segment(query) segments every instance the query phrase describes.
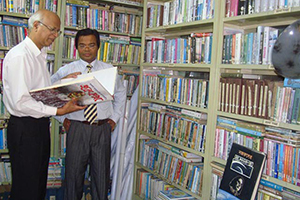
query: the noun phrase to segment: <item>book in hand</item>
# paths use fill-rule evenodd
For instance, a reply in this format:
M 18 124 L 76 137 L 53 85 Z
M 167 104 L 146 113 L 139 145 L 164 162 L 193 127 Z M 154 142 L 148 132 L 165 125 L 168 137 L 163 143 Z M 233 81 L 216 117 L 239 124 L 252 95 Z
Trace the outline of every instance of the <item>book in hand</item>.
M 248 148 L 235 143 L 233 143 L 225 168 L 218 192 L 217 200 L 253 200 L 255 199 L 263 169 L 266 158 L 266 154 Z
M 195 198 L 179 189 L 172 189 L 170 190 L 164 190 L 160 191 L 158 198 L 158 199 L 169 200 L 194 200 Z
M 73 98 L 78 98 L 78 105 L 88 105 L 104 101 L 108 101 L 113 100 L 114 89 L 117 75 L 117 70 L 116 66 L 111 68 L 103 69 L 98 71 L 80 75 L 74 78 L 63 79 L 56 84 L 48 87 L 32 90 L 30 92 L 31 95 L 35 100 L 40 101 L 47 105 L 55 107 L 61 107 Z

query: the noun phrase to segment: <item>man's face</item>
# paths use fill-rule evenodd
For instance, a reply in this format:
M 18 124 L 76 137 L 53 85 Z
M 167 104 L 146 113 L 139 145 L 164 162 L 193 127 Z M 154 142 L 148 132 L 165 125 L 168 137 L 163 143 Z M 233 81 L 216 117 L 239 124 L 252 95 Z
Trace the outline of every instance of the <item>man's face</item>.
M 49 17 L 45 17 L 43 21 L 36 22 L 36 24 L 37 22 L 39 27 L 37 36 L 38 44 L 37 44 L 40 48 L 50 46 L 59 35 L 60 25 L 60 19 L 55 15 L 50 13 L 49 15 L 50 15 Z
M 97 56 L 98 48 L 95 36 L 93 35 L 88 35 L 84 36 L 80 36 L 78 40 L 78 52 L 81 59 L 89 63 L 90 63 L 95 60 Z

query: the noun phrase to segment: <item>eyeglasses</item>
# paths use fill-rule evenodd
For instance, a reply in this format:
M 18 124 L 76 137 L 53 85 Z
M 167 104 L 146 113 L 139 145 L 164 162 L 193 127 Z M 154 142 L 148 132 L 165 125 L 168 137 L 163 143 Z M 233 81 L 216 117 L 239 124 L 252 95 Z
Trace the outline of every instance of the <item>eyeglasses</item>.
M 78 47 L 78 48 L 83 49 L 87 47 L 90 47 L 88 48 L 92 49 L 96 48 L 97 45 L 94 43 L 92 43 L 87 45 L 83 44 L 79 44 Z
M 39 22 L 40 24 L 44 26 L 49 30 L 51 34 L 57 34 L 59 36 L 62 32 L 61 31 L 54 28 L 52 28 L 49 26 L 45 24 L 40 21 Z

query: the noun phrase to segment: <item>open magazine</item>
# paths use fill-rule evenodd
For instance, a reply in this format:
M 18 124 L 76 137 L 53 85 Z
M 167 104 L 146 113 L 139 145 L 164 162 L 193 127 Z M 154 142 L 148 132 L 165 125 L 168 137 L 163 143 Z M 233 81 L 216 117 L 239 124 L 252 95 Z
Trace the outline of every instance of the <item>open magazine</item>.
M 117 70 L 116 66 L 111 68 L 104 69 L 94 72 L 80 75 L 75 78 L 63 79 L 57 83 L 51 86 L 33 90 L 30 91 L 31 96 L 36 100 L 42 102 L 46 105 L 57 107 L 61 107 L 73 98 L 78 98 L 78 105 L 87 105 L 104 101 L 108 101 L 113 100 L 113 96 L 117 74 Z

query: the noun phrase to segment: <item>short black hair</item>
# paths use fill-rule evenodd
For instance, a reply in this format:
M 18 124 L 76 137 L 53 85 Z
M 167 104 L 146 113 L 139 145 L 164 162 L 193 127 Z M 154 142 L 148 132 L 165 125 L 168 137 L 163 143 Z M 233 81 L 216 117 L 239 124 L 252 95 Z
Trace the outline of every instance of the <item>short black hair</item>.
M 76 35 L 75 38 L 75 46 L 77 50 L 78 48 L 78 41 L 80 36 L 94 35 L 96 39 L 97 46 L 99 49 L 100 45 L 100 37 L 98 31 L 94 29 L 87 28 L 85 29 L 79 30 Z

